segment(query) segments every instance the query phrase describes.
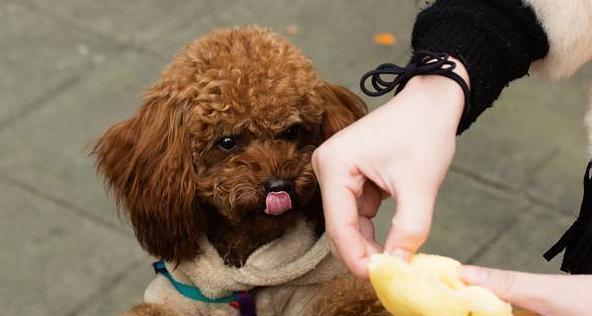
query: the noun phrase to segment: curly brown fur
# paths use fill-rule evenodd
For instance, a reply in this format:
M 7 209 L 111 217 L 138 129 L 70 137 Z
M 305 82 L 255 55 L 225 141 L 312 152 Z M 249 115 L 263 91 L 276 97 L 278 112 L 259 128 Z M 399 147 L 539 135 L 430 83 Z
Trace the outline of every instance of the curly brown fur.
M 121 316 L 180 316 L 173 311 L 161 305 L 157 304 L 148 304 L 144 303 L 135 306 Z
M 144 104 L 133 118 L 115 125 L 104 134 L 94 149 L 98 162 L 97 167 L 113 190 L 118 206 L 130 219 L 140 244 L 152 255 L 171 262 L 189 260 L 200 254 L 197 241 L 205 235 L 229 265 L 239 266 L 257 247 L 281 236 L 301 215 L 315 222 L 320 232 L 323 228 L 318 188 L 310 162 L 312 152 L 323 140 L 363 115 L 366 109 L 362 101 L 346 89 L 329 84 L 318 78 L 310 61 L 283 38 L 267 30 L 255 27 L 216 30 L 187 45 L 162 73 L 160 80 L 146 92 Z M 272 177 L 278 177 L 291 182 L 294 208 L 279 216 L 271 216 L 262 212 L 265 206 L 264 183 Z M 238 146 L 226 151 L 219 146 L 219 140 L 231 136 Z
M 314 309 L 315 314 L 310 316 L 387 316 L 392 315 L 386 311 L 378 299 L 371 286 L 368 282 L 359 280 L 350 275 L 344 275 L 333 280 L 325 285 L 323 291 L 321 291 L 324 295 L 318 300 Z

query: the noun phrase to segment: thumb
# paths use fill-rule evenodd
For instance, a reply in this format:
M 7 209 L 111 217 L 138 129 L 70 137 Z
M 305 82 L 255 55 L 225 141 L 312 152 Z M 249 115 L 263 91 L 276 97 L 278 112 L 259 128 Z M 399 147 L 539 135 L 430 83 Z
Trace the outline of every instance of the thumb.
M 416 194 L 401 194 L 397 196 L 397 209 L 392 221 L 392 225 L 385 244 L 385 252 L 399 256 L 408 259 L 410 255 L 415 253 L 427 239 L 430 229 L 434 204 L 435 196 Z
M 485 268 L 474 266 L 464 266 L 462 272 L 462 278 L 468 283 L 484 287 L 494 292 L 497 296 L 513 305 L 531 310 L 540 314 L 546 314 L 549 309 L 551 304 L 550 300 L 553 298 L 554 288 L 557 283 L 557 276 L 551 275 L 535 274 L 502 270 Z

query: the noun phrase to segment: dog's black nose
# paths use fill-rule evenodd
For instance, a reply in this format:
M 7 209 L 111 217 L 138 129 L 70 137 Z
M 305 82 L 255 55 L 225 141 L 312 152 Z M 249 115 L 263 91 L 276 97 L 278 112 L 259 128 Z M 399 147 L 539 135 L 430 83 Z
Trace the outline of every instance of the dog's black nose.
M 269 179 L 265 185 L 265 191 L 268 192 L 278 192 L 283 191 L 287 192 L 291 191 L 291 184 L 287 181 L 283 179 L 273 177 Z

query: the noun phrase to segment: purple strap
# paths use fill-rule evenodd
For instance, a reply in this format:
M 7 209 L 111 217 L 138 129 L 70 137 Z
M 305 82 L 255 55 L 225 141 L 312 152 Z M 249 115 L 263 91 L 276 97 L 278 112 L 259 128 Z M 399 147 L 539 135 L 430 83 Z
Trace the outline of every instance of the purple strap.
M 236 294 L 237 300 L 239 302 L 239 306 L 240 316 L 257 316 L 256 312 L 256 308 L 254 296 L 251 292 L 240 292 Z

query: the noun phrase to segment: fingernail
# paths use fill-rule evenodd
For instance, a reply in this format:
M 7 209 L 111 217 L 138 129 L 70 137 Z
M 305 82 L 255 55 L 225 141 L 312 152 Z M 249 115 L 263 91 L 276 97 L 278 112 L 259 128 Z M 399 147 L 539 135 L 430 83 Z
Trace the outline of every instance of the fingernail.
M 407 261 L 410 259 L 410 253 L 401 249 L 395 249 L 389 252 L 388 251 L 388 255 L 396 257 L 404 260 Z
M 461 276 L 464 281 L 468 283 L 478 285 L 483 283 L 484 275 L 484 270 L 481 268 L 474 266 L 463 266 L 461 272 Z

